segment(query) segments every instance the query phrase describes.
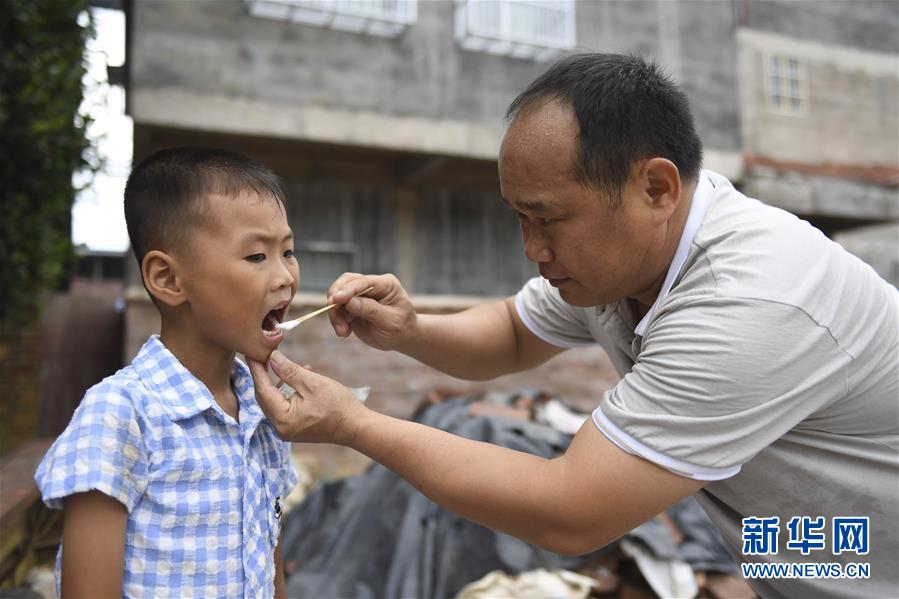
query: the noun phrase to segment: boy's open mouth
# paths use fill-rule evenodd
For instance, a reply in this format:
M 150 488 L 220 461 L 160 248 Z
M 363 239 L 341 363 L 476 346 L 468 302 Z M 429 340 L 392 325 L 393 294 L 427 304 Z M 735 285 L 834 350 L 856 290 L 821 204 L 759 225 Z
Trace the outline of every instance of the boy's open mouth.
M 267 336 L 274 337 L 279 336 L 283 332 L 275 327 L 276 325 L 282 321 L 286 313 L 289 301 L 281 302 L 268 312 L 263 319 L 261 327 L 263 334 Z

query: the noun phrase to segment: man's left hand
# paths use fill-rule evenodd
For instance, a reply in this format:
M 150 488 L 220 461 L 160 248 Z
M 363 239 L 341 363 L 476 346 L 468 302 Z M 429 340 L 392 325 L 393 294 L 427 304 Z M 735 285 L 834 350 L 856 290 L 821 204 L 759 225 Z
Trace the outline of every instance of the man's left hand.
M 270 380 L 265 364 L 250 359 L 247 360 L 254 382 L 257 401 L 270 422 L 275 428 L 279 436 L 286 441 L 315 443 L 319 442 L 346 445 L 351 441 L 356 429 L 355 421 L 366 409 L 344 385 L 304 368 L 292 362 L 276 350 L 270 357 L 269 364 L 277 376 L 296 391 L 288 398 Z

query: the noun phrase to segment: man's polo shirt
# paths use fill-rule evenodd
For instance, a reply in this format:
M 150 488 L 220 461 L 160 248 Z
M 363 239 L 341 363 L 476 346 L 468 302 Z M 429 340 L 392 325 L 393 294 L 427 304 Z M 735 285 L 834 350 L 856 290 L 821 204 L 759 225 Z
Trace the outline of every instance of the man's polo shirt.
M 46 454 L 35 476 L 46 505 L 59 509 L 68 495 L 97 490 L 121 502 L 128 511 L 125 541 L 123 590 L 126 597 L 271 597 L 274 592 L 274 552 L 280 532 L 280 504 L 296 483 L 288 444 L 279 439 L 256 403 L 252 379 L 246 366 L 235 359 L 230 382 L 239 402 L 239 423 L 222 411 L 204 384 L 192 375 L 155 335 L 148 340 L 131 364 L 89 390 L 70 423 Z M 62 546 L 57 561 L 57 581 L 63 550 Z
M 683 476 L 709 482 L 698 497 L 740 562 L 870 564 L 870 578 L 757 578 L 750 581 L 763 596 L 895 595 L 899 586 L 899 353 L 899 293 L 865 264 L 796 216 L 743 196 L 722 176 L 703 170 L 696 189 L 684 233 L 658 299 L 639 323 L 626 300 L 590 308 L 570 306 L 544 279 L 532 279 L 518 294 L 515 304 L 523 322 L 537 337 L 563 348 L 600 342 L 623 379 L 605 395 L 592 417 L 597 428 L 617 446 Z M 854 536 L 848 541 L 836 525 L 844 518 L 868 518 L 869 548 L 865 554 Z M 752 541 L 761 521 L 773 546 L 763 555 Z

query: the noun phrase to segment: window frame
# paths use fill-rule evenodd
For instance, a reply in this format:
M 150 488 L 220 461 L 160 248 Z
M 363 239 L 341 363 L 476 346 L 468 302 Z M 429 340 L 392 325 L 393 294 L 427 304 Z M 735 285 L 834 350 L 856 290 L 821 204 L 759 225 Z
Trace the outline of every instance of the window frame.
M 765 103 L 769 111 L 786 116 L 805 117 L 809 115 L 809 101 L 807 65 L 804 59 L 794 54 L 778 52 L 768 52 L 764 55 L 764 85 Z M 792 64 L 793 71 L 782 72 L 783 65 Z M 784 89 L 784 83 L 790 84 Z M 777 85 L 775 90 L 775 81 Z
M 251 16 L 354 33 L 361 33 L 377 37 L 392 38 L 400 36 L 411 26 L 417 22 L 417 8 L 418 0 L 243 0 L 248 12 Z M 389 5 L 394 7 L 392 11 L 382 10 Z M 372 9 L 379 6 L 383 7 L 380 12 Z
M 466 50 L 484 52 L 490 54 L 543 61 L 551 59 L 576 47 L 576 0 L 455 0 L 454 13 L 454 35 L 458 43 Z M 560 11 L 562 20 L 562 36 L 554 38 L 549 36 L 529 38 L 529 32 L 513 31 L 512 24 L 515 20 L 514 10 L 516 6 Z M 491 28 L 475 21 L 478 15 L 477 9 L 482 9 L 489 4 L 496 4 L 498 11 L 496 28 Z

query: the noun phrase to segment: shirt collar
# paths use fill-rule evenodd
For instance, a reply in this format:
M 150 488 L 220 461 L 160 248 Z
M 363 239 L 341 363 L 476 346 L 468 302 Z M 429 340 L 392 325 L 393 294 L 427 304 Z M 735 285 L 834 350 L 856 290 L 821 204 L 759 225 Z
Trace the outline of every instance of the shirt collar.
M 701 171 L 693 196 L 689 213 L 673 259 L 671 263 L 659 294 L 650 309 L 639 322 L 634 330 L 636 335 L 643 336 L 649 323 L 658 307 L 667 296 L 686 261 L 692 241 L 700 227 L 714 195 L 714 187 L 706 173 Z
M 155 392 L 162 406 L 173 420 L 185 420 L 210 409 L 223 413 L 206 386 L 185 367 L 166 347 L 157 335 L 152 335 L 143 346 L 132 363 L 144 383 Z M 239 417 L 241 427 L 249 426 L 254 428 L 264 416 L 256 403 L 253 383 L 246 365 L 235 358 L 232 368 L 231 377 L 232 386 L 239 403 Z

